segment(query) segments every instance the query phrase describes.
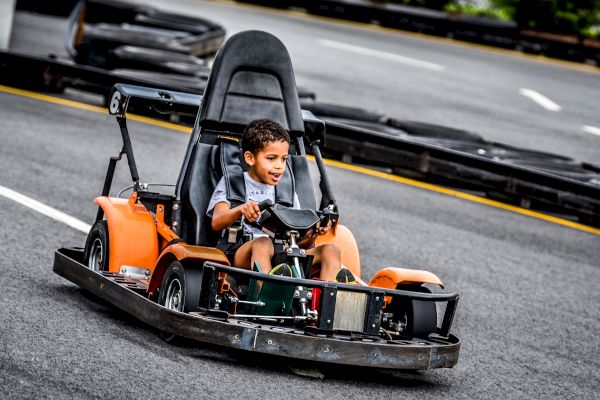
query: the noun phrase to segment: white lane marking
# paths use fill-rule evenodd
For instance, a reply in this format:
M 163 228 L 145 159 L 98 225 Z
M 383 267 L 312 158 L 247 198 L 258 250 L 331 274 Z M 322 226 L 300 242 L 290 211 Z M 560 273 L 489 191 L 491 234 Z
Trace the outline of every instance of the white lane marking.
M 543 95 L 531 89 L 522 88 L 518 90 L 520 94 L 530 99 L 539 105 L 547 110 L 557 112 L 561 111 L 562 107 Z
M 0 185 L 0 195 L 5 197 L 51 218 L 55 220 L 63 223 L 73 228 L 85 233 L 89 232 L 91 226 L 73 217 L 24 195 Z
M 317 40 L 317 43 L 323 46 L 351 52 L 358 54 L 380 58 L 393 61 L 404 64 L 436 71 L 442 71 L 446 68 L 441 65 L 421 60 L 403 56 L 397 54 L 380 51 L 339 42 L 322 39 Z
M 582 127 L 582 129 L 583 131 L 588 133 L 600 136 L 600 128 L 592 126 L 586 126 L 588 125 Z

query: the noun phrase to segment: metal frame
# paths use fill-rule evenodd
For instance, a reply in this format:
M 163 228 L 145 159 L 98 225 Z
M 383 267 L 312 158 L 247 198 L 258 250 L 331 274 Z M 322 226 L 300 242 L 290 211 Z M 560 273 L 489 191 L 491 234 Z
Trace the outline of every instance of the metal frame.
M 460 340 L 454 335 L 424 339 L 400 340 L 378 340 L 337 336 L 330 337 L 312 336 L 296 330 L 235 319 L 225 321 L 221 318 L 193 313 L 183 313 L 167 309 L 137 293 L 131 288 L 129 283 L 113 279 L 106 275 L 92 271 L 82 264 L 83 253 L 82 249 L 60 249 L 55 252 L 53 271 L 123 311 L 151 326 L 163 331 L 203 342 L 241 350 L 316 362 L 379 368 L 423 370 L 437 368 L 450 368 L 457 364 L 460 348 Z
M 138 192 L 140 188 L 140 181 L 129 133 L 127 126 L 126 114 L 131 101 L 135 99 L 146 105 L 160 105 L 171 108 L 176 107 L 180 108 L 185 107 L 197 110 L 200 106 L 202 101 L 202 96 L 181 92 L 155 89 L 134 85 L 118 84 L 113 87 L 108 108 L 110 114 L 115 116 L 119 126 L 123 142 L 123 146 L 118 155 L 110 158 L 106 176 L 102 192 L 102 196 L 108 196 L 111 188 L 117 161 L 122 159 L 124 153 L 127 157 L 128 164 L 133 184 L 133 191 Z M 97 213 L 96 220 L 102 219 L 105 213 L 100 206 Z
M 55 256 L 54 271 L 143 321 L 167 332 L 211 343 L 222 344 L 247 350 L 270 353 L 269 349 L 257 347 L 257 337 L 265 332 L 276 332 L 278 344 L 276 354 L 285 355 L 290 357 L 343 364 L 373 366 L 388 368 L 422 369 L 454 366 L 458 360 L 459 340 L 450 333 L 453 314 L 458 298 L 457 294 L 444 295 L 421 293 L 267 275 L 251 271 L 242 270 L 213 262 L 206 262 L 199 268 L 203 269 L 202 289 L 198 312 L 203 308 L 208 314 L 193 313 L 180 315 L 138 295 L 143 284 L 139 279 L 124 280 L 118 275 L 92 272 L 81 264 L 82 254 L 81 250 L 59 249 Z M 347 344 L 348 336 L 341 343 L 333 326 L 317 327 L 327 332 L 326 338 L 308 338 L 306 331 L 274 324 L 260 325 L 250 321 L 258 321 L 266 316 L 238 316 L 217 310 L 217 274 L 222 272 L 263 281 L 308 288 L 320 288 L 324 292 L 333 294 L 330 304 L 321 309 L 334 315 L 338 291 L 367 293 L 368 297 L 364 318 L 366 327 L 360 335 L 369 337 L 369 345 L 354 340 L 352 345 Z M 116 85 L 113 89 L 108 111 L 116 117 L 124 143 L 118 155 L 110 158 L 102 194 L 108 197 L 117 162 L 126 154 L 135 193 L 142 189 L 126 121 L 127 109 L 133 100 L 149 105 L 159 105 L 169 107 L 190 107 L 196 110 L 201 106 L 202 96 L 127 85 Z M 426 301 L 448 301 L 442 328 L 437 330 L 434 339 L 415 339 L 383 340 L 378 337 L 384 296 L 402 297 Z M 307 139 L 315 157 L 321 178 L 321 189 L 326 202 L 322 205 L 330 218 L 337 219 L 337 206 L 318 146 L 324 139 L 325 124 L 309 112 L 304 112 Z M 173 206 L 180 201 L 179 195 L 192 153 L 201 135 L 201 127 L 196 122 L 181 169 L 173 202 Z M 323 341 L 329 343 L 322 355 L 296 346 L 305 341 L 304 347 L 320 346 Z M 243 334 L 233 334 L 233 342 L 223 343 L 228 334 L 246 323 Z M 172 226 L 179 225 L 180 214 L 173 213 Z M 146 303 L 130 300 L 131 294 L 143 298 Z M 205 334 L 197 335 L 196 326 L 207 326 L 199 330 Z M 253 334 L 251 344 L 242 338 Z M 296 151 L 304 154 L 303 146 L 298 145 Z M 97 219 L 103 218 L 103 212 L 99 209 Z M 151 318 L 147 313 L 153 308 L 155 312 Z M 273 343 L 274 339 L 267 339 L 267 347 Z M 256 327 L 249 333 L 248 324 Z M 445 355 L 438 357 L 438 349 Z M 369 349 L 354 349 L 365 346 Z
M 325 309 L 326 313 L 331 313 L 335 308 L 335 300 L 337 290 L 352 292 L 367 293 L 370 298 L 387 296 L 403 298 L 414 300 L 433 302 L 447 302 L 442 325 L 438 330 L 439 335 L 445 337 L 449 336 L 460 294 L 456 293 L 441 294 L 435 293 L 427 293 L 350 284 L 336 283 L 332 282 L 308 279 L 292 278 L 279 276 L 269 275 L 253 271 L 246 270 L 208 261 L 203 264 L 204 269 L 211 268 L 218 272 L 223 272 L 237 276 L 242 276 L 265 282 L 276 282 L 280 284 L 287 285 L 300 286 L 306 288 L 321 288 L 323 293 L 334 294 L 330 296 L 324 295 L 326 300 Z M 374 314 L 381 311 L 381 307 L 377 307 L 370 303 L 368 307 L 368 311 L 366 320 L 368 321 L 374 318 Z M 328 319 L 321 316 L 320 328 L 327 329 L 327 327 L 322 323 Z
M 139 177 L 126 121 L 126 114 L 131 102 L 136 101 L 142 105 L 152 107 L 158 105 L 164 106 L 174 110 L 180 110 L 184 109 L 188 112 L 198 111 L 202 103 L 203 96 L 176 91 L 155 89 L 141 86 L 125 84 L 116 84 L 111 92 L 108 110 L 110 114 L 115 116 L 119 125 L 123 141 L 123 147 L 117 157 L 111 157 L 103 189 L 102 195 L 107 196 L 110 190 L 116 163 L 126 153 L 131 176 L 134 183 L 134 192 L 139 190 Z M 302 110 L 302 115 L 305 125 L 306 135 L 316 161 L 321 179 L 321 188 L 324 200 L 326 204 L 322 204 L 324 215 L 334 223 L 338 220 L 337 206 L 325 168 L 324 162 L 318 146 L 325 141 L 325 123 L 314 116 L 310 111 Z M 180 208 L 182 186 L 194 148 L 203 133 L 197 119 L 196 121 L 186 151 L 177 182 L 173 201 L 174 211 L 172 215 L 171 229 L 177 233 L 177 227 L 182 225 Z M 297 152 L 301 155 L 306 155 L 302 137 L 296 138 Z M 102 218 L 104 212 L 99 208 L 97 216 L 97 220 Z

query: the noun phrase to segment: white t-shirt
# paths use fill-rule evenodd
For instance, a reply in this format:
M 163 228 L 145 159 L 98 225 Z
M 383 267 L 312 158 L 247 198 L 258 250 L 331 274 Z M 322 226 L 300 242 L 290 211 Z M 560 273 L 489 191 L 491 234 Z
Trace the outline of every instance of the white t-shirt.
M 271 200 L 272 203 L 275 203 L 275 186 L 258 182 L 251 178 L 248 172 L 243 172 L 246 192 L 246 201 L 254 201 L 259 203 L 265 200 Z M 231 204 L 227 198 L 226 187 L 224 178 L 221 178 L 214 191 L 209 203 L 206 214 L 212 218 L 213 212 L 215 205 L 221 202 L 228 203 L 231 207 Z M 254 238 L 262 236 L 267 236 L 264 232 L 246 223 L 244 219 L 242 219 L 242 224 L 245 234 L 252 234 Z M 293 208 L 298 209 L 300 208 L 297 195 L 294 191 L 293 200 Z

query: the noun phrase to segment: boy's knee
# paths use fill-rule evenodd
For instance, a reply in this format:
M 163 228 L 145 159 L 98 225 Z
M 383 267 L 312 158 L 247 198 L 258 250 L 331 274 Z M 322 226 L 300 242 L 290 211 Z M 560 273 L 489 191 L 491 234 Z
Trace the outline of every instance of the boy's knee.
M 337 245 L 328 243 L 329 244 L 326 244 L 322 245 L 322 256 L 325 257 L 331 256 L 340 258 L 339 257 L 341 256 L 341 251 Z
M 262 237 L 255 239 L 253 242 L 253 250 L 256 250 L 267 251 L 273 254 L 274 248 L 272 241 L 269 237 Z

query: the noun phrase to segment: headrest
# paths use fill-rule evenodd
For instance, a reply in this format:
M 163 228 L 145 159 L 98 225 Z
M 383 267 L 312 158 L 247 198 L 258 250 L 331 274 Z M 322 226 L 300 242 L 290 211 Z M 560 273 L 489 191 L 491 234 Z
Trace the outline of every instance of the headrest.
M 237 34 L 228 39 L 217 53 L 204 93 L 199 122 L 203 129 L 240 134 L 248 123 L 258 118 L 267 118 L 279 123 L 294 136 L 304 135 L 304 126 L 291 61 L 287 50 L 281 41 L 271 34 L 260 31 L 245 31 Z

